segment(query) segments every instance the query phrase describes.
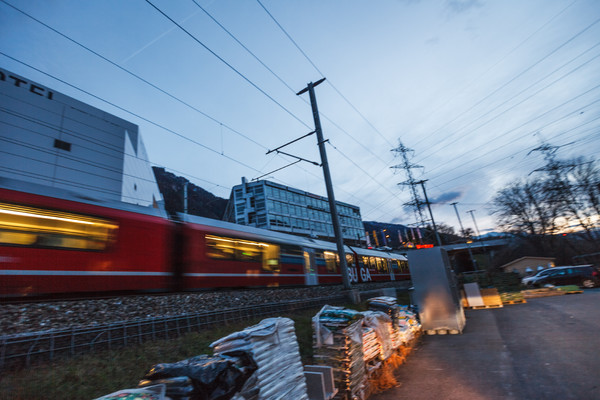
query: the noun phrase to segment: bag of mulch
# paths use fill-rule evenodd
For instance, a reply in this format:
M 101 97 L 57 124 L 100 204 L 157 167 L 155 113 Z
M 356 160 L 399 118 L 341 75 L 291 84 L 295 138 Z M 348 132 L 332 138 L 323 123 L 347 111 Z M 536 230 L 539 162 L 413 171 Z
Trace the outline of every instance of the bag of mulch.
M 165 380 L 167 396 L 175 400 L 186 398 L 193 400 L 229 400 L 241 389 L 246 381 L 257 368 L 256 364 L 249 354 L 241 351 L 214 356 L 201 355 L 174 363 L 155 364 L 144 376 L 139 385 L 149 385 L 153 381 Z M 189 382 L 183 378 L 189 378 Z

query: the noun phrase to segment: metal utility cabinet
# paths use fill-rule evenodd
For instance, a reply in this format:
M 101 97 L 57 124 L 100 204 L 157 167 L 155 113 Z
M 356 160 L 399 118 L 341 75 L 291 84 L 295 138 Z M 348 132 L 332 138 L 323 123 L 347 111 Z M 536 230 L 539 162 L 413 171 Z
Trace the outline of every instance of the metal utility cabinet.
M 440 248 L 435 247 L 430 249 L 422 249 L 408 253 L 408 261 L 414 289 L 413 296 L 413 301 L 417 306 L 423 330 L 429 333 L 462 333 L 466 321 L 460 297 L 456 279 L 454 273 L 450 267 L 450 263 L 446 251 Z

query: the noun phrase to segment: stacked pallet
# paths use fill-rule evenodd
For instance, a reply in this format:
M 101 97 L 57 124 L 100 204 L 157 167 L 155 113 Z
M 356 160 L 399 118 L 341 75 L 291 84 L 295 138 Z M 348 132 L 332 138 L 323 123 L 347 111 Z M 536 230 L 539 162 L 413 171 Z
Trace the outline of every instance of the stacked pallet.
M 397 306 L 397 300 L 395 297 L 383 296 L 375 297 L 367 300 L 369 310 L 376 311 L 380 311 L 386 313 L 391 319 L 393 323 L 399 318 L 398 312 L 401 310 Z
M 544 287 L 544 288 L 524 290 L 521 292 L 524 298 L 527 299 L 542 297 L 557 296 L 566 294 L 566 292 L 559 290 L 554 287 Z
M 526 300 L 524 298 L 523 294 L 520 292 L 501 292 L 500 295 L 502 302 L 504 305 L 511 304 L 517 304 L 526 303 Z
M 371 361 L 380 357 L 381 353 L 381 346 L 377 338 L 376 331 L 372 328 L 364 326 L 362 330 L 363 351 L 365 363 Z
M 408 306 L 396 306 L 398 310 L 396 324 L 397 328 L 400 332 L 401 339 L 403 344 L 405 344 L 413 340 L 415 336 L 421 329 L 420 323 L 417 318 L 416 314 L 408 309 Z
M 225 354 L 241 350 L 251 353 L 258 368 L 241 391 L 243 396 L 234 397 L 234 399 L 278 400 L 289 399 L 308 400 L 306 383 L 293 321 L 287 318 L 270 318 L 262 321 L 258 324 L 227 336 L 211 344 L 215 354 Z
M 391 333 L 392 335 L 392 320 L 386 313 L 379 311 L 366 311 L 361 313 L 363 316 L 363 325 L 374 330 L 380 352 L 377 359 L 384 360 L 390 357 L 393 350 Z
M 401 306 L 397 304 L 396 298 L 383 296 L 368 300 L 368 306 L 370 310 L 375 310 L 383 312 L 389 316 L 391 320 L 391 325 L 388 329 L 393 349 L 395 349 L 412 340 L 417 332 L 420 331 L 421 327 L 416 315 L 414 312 L 410 311 L 408 306 Z
M 314 359 L 319 364 L 333 367 L 335 386 L 339 389 L 336 399 L 353 400 L 364 399 L 367 391 L 367 381 L 363 350 L 363 333 L 362 328 L 363 316 L 357 311 L 346 309 L 342 307 L 325 306 L 313 319 L 314 344 Z

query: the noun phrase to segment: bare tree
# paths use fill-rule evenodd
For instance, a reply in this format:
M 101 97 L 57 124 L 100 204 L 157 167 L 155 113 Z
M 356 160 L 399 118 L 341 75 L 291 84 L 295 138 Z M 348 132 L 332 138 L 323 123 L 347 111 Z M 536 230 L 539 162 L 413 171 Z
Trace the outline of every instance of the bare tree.
M 497 216 L 500 227 L 505 231 L 516 234 L 523 233 L 534 236 L 541 235 L 551 235 L 557 233 L 560 227 L 557 215 L 559 212 L 547 194 L 547 182 L 540 180 L 530 180 L 528 181 L 519 181 L 511 184 L 505 188 L 498 191 L 492 202 L 493 211 Z
M 564 178 L 567 183 L 568 187 L 567 195 L 565 201 L 566 218 L 585 231 L 585 238 L 590 241 L 597 241 L 595 230 L 599 227 L 600 207 L 600 171 L 597 166 L 595 160 L 588 160 L 581 158 L 573 160 L 574 167 L 568 171 Z
M 599 243 L 597 231 L 600 226 L 600 171 L 594 159 L 579 158 L 567 160 L 560 160 L 555 157 L 556 147 L 545 145 L 538 149 L 544 152 L 546 162 L 543 167 L 535 170 L 528 179 L 513 183 L 498 191 L 492 202 L 492 210 L 497 215 L 498 223 L 503 230 L 520 235 L 532 243 L 541 251 L 554 251 L 558 247 L 570 247 L 573 252 L 597 251 Z M 559 240 L 559 234 L 572 234 L 573 240 L 568 238 Z M 588 245 L 583 244 L 586 240 Z

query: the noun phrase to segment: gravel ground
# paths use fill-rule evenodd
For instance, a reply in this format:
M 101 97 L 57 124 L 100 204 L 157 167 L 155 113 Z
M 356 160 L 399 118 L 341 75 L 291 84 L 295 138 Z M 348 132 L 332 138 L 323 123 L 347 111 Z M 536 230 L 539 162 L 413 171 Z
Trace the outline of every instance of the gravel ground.
M 241 290 L 155 295 L 143 295 L 98 299 L 6 304 L 0 305 L 0 335 L 12 334 L 97 325 L 123 321 L 156 317 L 162 317 L 240 307 L 257 304 L 275 303 L 290 300 L 309 299 L 319 297 L 334 296 L 342 293 L 342 285 L 330 286 L 249 290 Z M 399 286 L 407 288 L 408 282 L 388 283 L 361 284 L 353 287 L 362 291 L 385 287 Z

